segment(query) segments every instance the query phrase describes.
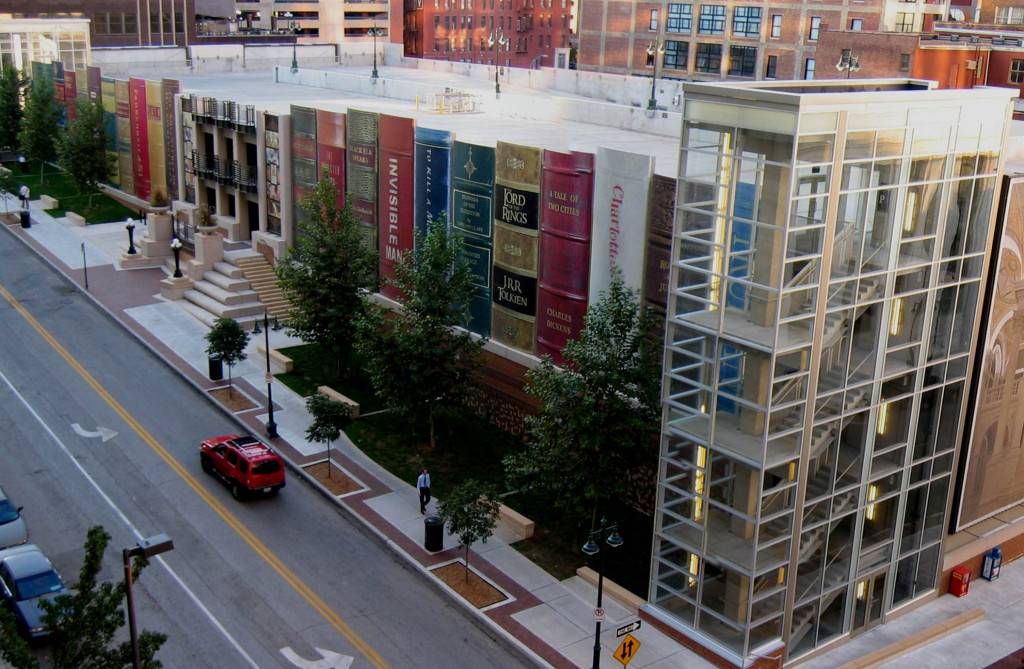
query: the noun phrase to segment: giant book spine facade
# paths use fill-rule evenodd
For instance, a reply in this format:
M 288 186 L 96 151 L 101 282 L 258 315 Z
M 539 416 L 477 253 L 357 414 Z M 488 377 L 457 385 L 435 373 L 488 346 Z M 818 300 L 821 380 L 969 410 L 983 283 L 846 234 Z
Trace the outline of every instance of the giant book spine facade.
M 540 247 L 536 351 L 538 355 L 549 355 L 557 365 L 564 364 L 562 354 L 566 343 L 579 337 L 587 311 L 592 227 L 591 209 L 595 160 L 593 154 L 577 152 L 567 153 L 544 151 L 540 227 Z
M 379 264 L 382 294 L 392 299 L 401 299 L 401 293 L 390 283 L 395 277 L 395 271 L 403 256 L 412 251 L 414 232 L 413 216 L 415 175 L 414 170 L 414 141 L 415 127 L 412 119 L 387 115 L 379 115 L 380 144 L 379 193 L 380 198 L 379 237 Z
M 451 132 L 417 127 L 415 131 L 415 157 L 416 167 L 415 190 L 415 233 L 417 238 L 425 236 L 430 225 L 433 221 L 441 219 L 451 226 L 450 203 L 450 168 L 453 138 Z
M 334 183 L 337 189 L 337 205 L 342 208 L 345 204 L 346 192 L 346 156 L 345 113 L 322 110 L 316 110 L 317 139 L 317 168 L 316 179 L 322 178 L 325 172 Z
M 469 330 L 482 336 L 491 336 L 493 220 L 494 213 L 493 202 L 495 178 L 495 149 L 456 141 L 453 146 L 451 175 L 452 231 L 462 237 L 462 257 L 470 266 L 476 291 L 470 302 L 469 309 L 470 313 Z
M 303 205 L 306 197 L 312 194 L 317 182 L 317 121 L 315 109 L 291 105 L 291 145 L 293 211 L 294 239 L 299 235 L 301 222 L 306 220 L 306 213 Z
M 162 89 L 162 113 L 165 153 L 165 167 L 167 194 L 169 201 L 180 197 L 178 177 L 177 132 L 177 123 L 174 111 L 174 103 L 175 97 L 180 91 L 180 82 L 175 79 L 163 79 L 161 83 Z
M 149 171 L 150 196 L 168 198 L 164 141 L 163 98 L 161 81 L 147 81 L 145 83 L 146 116 L 148 151 L 150 164 Z
M 118 140 L 117 127 L 117 105 L 115 81 L 111 78 L 103 78 L 101 82 L 101 101 L 104 112 L 104 133 L 107 158 L 110 168 L 107 181 L 115 186 L 120 186 L 117 144 Z
M 134 162 L 132 150 L 132 127 L 129 80 L 114 80 L 116 108 L 118 167 L 120 186 L 123 191 L 130 194 L 135 194 L 134 173 Z
M 492 277 L 492 339 L 516 349 L 532 353 L 534 349 L 536 320 L 541 152 L 536 148 L 501 142 L 496 147 L 494 215 L 494 255 Z
M 148 201 L 151 192 L 150 171 L 151 166 L 149 154 L 148 124 L 147 119 L 146 80 L 137 78 L 129 78 L 130 115 L 131 125 L 131 148 L 133 152 L 134 195 Z
M 647 245 L 645 263 L 644 286 L 642 294 L 644 305 L 652 311 L 657 322 L 656 337 L 663 337 L 667 311 L 669 275 L 671 264 L 671 254 L 676 195 L 676 178 L 659 175 L 654 175 L 651 185 L 650 205 L 647 221 Z
M 354 217 L 361 226 L 370 249 L 377 249 L 378 157 L 379 119 L 378 113 L 349 109 L 346 122 L 347 142 L 347 192 Z
M 283 177 L 281 164 L 282 160 L 281 123 L 279 115 L 264 111 L 265 179 L 265 185 L 267 232 L 280 236 L 282 232 L 282 218 L 284 193 L 282 191 Z

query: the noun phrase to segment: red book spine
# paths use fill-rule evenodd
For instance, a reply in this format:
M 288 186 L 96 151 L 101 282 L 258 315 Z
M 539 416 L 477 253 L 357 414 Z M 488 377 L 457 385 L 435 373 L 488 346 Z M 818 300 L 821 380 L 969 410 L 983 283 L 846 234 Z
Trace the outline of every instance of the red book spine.
M 381 115 L 379 121 L 380 160 L 378 170 L 379 219 L 378 224 L 379 246 L 379 263 L 382 294 L 392 299 L 401 299 L 401 294 L 390 282 L 395 276 L 395 270 L 402 257 L 413 248 L 414 232 L 413 216 L 414 196 L 414 123 L 412 119 Z
M 556 364 L 564 364 L 562 353 L 565 343 L 579 337 L 587 310 L 592 224 L 592 208 L 594 173 L 594 155 L 586 153 L 574 152 L 567 154 L 545 150 L 543 157 L 543 169 L 537 325 L 537 353 L 550 355 Z
M 345 113 L 317 110 L 316 114 L 317 122 L 317 181 L 321 178 L 325 168 L 334 182 L 338 192 L 337 206 L 344 207 L 346 199 L 346 177 Z
M 146 87 L 146 80 L 137 78 L 129 78 L 129 86 L 131 142 L 134 155 L 133 163 L 135 195 L 145 200 L 150 197 L 150 171 Z
M 64 85 L 63 98 L 67 113 L 67 120 L 71 121 L 77 118 L 77 76 L 75 71 L 71 70 L 66 70 L 64 74 Z

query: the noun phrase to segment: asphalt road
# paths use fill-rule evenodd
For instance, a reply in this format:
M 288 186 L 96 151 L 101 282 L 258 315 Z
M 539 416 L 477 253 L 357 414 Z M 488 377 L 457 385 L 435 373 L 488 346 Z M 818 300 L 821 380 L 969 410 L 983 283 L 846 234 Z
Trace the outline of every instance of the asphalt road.
M 206 436 L 237 431 L 233 423 L 17 240 L 0 230 L 0 483 L 24 510 L 32 541 L 45 550 L 69 583 L 76 579 L 87 527 L 101 523 L 113 537 L 101 578 L 121 579 L 120 548 L 133 545 L 138 537 L 166 531 L 176 548 L 153 561 L 135 586 L 139 627 L 162 631 L 170 637 L 158 656 L 166 667 L 229 669 L 235 667 L 348 667 L 346 659 L 315 665 L 288 659 L 286 648 L 307 661 L 322 659 L 318 649 L 354 657 L 353 667 L 478 667 L 492 669 L 527 666 L 389 551 L 294 475 L 277 498 L 237 503 L 223 486 L 200 471 L 196 444 Z M 76 423 L 87 432 L 102 427 L 118 432 L 110 441 L 80 436 L 71 425 Z M 42 333 L 2 296 L 5 290 L 39 323 Z

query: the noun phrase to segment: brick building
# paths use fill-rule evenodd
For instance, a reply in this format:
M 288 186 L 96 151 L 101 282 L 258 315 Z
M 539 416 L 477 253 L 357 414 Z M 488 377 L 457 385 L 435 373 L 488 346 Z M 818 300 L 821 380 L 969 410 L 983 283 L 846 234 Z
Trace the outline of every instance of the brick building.
M 503 66 L 530 67 L 554 64 L 555 49 L 571 47 L 573 0 L 405 0 L 404 44 L 405 56 L 487 64 L 497 63 Z M 506 40 L 500 45 L 490 38 L 496 34 Z
M 816 54 L 819 39 L 827 26 L 855 31 L 877 31 L 914 32 L 929 28 L 934 18 L 946 18 L 948 3 L 898 2 L 891 0 L 867 0 L 861 3 L 808 1 L 782 5 L 759 4 L 746 0 L 721 0 L 715 3 L 689 2 L 632 2 L 620 0 L 584 0 L 580 8 L 579 69 L 649 76 L 653 74 L 654 52 L 658 53 L 658 76 L 706 80 L 732 78 L 761 79 L 812 79 L 822 67 Z
M 14 19 L 81 18 L 89 19 L 91 44 L 96 47 L 141 46 L 186 46 L 195 40 L 197 35 L 197 18 L 225 18 L 235 14 L 231 0 L 164 0 L 160 2 L 131 0 L 40 0 L 30 3 L 20 0 L 0 0 L 0 13 Z

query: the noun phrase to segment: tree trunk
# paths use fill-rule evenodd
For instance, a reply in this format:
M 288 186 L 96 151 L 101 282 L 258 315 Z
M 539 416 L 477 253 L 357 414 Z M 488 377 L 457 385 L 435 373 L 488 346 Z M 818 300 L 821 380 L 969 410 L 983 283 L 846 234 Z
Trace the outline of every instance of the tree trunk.
M 465 547 L 465 581 L 468 585 L 469 581 L 469 561 L 470 559 L 469 554 L 470 546 L 467 544 Z
M 331 441 L 327 441 L 327 471 L 329 481 L 332 477 L 331 452 Z
M 233 394 L 232 373 L 232 369 L 233 365 L 229 364 L 228 366 L 229 378 L 229 398 L 233 400 Z
M 429 426 L 429 441 L 430 449 L 433 451 L 436 445 L 435 438 L 435 427 L 433 406 L 431 405 L 428 410 Z

